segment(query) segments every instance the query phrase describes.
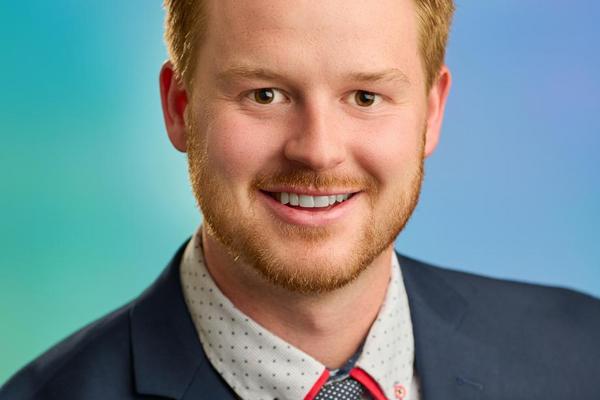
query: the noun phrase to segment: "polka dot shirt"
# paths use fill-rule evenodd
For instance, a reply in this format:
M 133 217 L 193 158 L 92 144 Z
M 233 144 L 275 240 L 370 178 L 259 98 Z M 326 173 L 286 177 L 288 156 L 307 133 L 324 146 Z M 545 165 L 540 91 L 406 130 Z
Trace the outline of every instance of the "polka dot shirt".
M 333 379 L 339 379 L 340 375 L 328 369 L 314 358 L 267 330 L 242 312 L 219 290 L 205 266 L 201 243 L 201 232 L 199 228 L 186 247 L 180 267 L 180 276 L 185 300 L 203 348 L 211 364 L 242 400 L 311 400 L 320 387 Z M 414 344 L 408 302 L 397 258 L 394 253 L 391 265 L 392 273 L 384 301 L 376 319 L 369 331 L 353 369 L 375 382 L 377 394 L 371 394 L 374 399 L 403 400 L 419 400 L 418 381 L 413 371 L 414 355 Z

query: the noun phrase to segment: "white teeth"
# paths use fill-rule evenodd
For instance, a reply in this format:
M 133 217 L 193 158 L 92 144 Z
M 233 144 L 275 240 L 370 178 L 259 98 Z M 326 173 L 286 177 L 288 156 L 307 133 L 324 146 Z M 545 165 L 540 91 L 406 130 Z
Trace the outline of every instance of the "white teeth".
M 328 207 L 329 205 L 329 196 L 314 196 L 314 207 Z
M 344 194 L 320 196 L 313 196 L 301 194 L 284 192 L 275 193 L 275 197 L 279 200 L 281 204 L 288 204 L 292 206 L 300 206 L 306 208 L 323 208 L 335 204 L 336 202 L 341 203 L 349 198 L 350 194 Z
M 312 208 L 315 206 L 314 197 L 312 196 L 303 195 L 299 195 L 299 204 L 301 207 Z
M 298 196 L 296 193 L 289 193 L 289 201 L 292 206 L 297 206 L 299 205 L 299 201 Z
M 289 198 L 289 194 L 285 192 L 282 192 L 281 195 L 280 200 L 281 204 L 288 204 L 290 202 Z

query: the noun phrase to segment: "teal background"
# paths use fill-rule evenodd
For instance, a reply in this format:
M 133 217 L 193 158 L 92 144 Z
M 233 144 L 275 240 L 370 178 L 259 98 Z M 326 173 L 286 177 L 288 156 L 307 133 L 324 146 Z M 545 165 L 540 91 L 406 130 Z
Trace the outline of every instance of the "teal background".
M 158 275 L 181 242 L 191 234 L 201 220 L 188 184 L 185 156 L 171 148 L 162 121 L 157 76 L 166 53 L 162 38 L 163 11 L 158 1 L 124 1 L 36 0 L 26 2 L 0 1 L 0 138 L 0 383 L 34 357 L 67 334 L 136 296 Z M 594 1 L 464 1 L 459 1 L 447 58 L 455 77 L 440 145 L 427 163 L 426 178 L 420 205 L 396 245 L 402 252 L 438 264 L 493 276 L 564 286 L 600 296 L 600 175 L 600 100 L 599 3 Z

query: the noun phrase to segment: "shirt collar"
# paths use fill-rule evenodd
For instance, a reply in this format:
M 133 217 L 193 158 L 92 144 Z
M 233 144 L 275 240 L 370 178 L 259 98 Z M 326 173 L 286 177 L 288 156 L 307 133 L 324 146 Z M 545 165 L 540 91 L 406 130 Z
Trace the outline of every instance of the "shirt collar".
M 408 301 L 398 260 L 395 252 L 393 251 L 391 277 L 387 292 L 377 317 L 372 325 L 366 338 L 361 355 L 357 361 L 356 366 L 368 373 L 378 384 L 388 399 L 397 399 L 399 391 L 405 393 L 409 387 L 413 378 L 414 350 L 413 332 Z
M 269 331 L 240 311 L 218 288 L 206 269 L 201 244 L 201 231 L 199 228 L 186 247 L 181 264 L 180 275 L 185 300 L 207 358 L 232 389 L 243 399 L 303 399 L 316 384 L 322 384 L 327 370 L 323 364 Z M 414 345 L 408 303 L 396 254 L 392 253 L 391 276 L 386 295 L 375 321 L 369 331 L 356 365 L 375 380 L 388 399 L 394 399 L 399 386 L 408 388 L 413 375 Z

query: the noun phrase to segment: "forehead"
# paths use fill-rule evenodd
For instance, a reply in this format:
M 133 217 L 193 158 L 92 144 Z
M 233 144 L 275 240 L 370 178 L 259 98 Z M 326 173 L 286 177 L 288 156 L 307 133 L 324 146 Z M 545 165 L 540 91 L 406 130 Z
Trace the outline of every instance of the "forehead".
M 212 0 L 207 3 L 208 23 L 203 49 L 204 61 L 209 60 L 213 67 L 217 69 L 237 64 L 268 65 L 269 69 L 288 70 L 298 73 L 327 75 L 332 73 L 365 72 L 382 69 L 399 68 L 408 76 L 419 69 L 417 19 L 413 0 L 379 0 L 375 1 L 353 0 L 254 0 L 250 1 L 228 0 Z

